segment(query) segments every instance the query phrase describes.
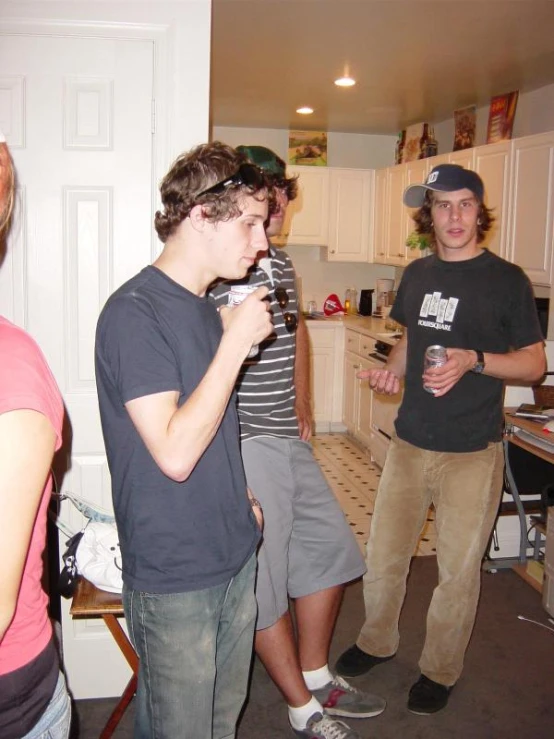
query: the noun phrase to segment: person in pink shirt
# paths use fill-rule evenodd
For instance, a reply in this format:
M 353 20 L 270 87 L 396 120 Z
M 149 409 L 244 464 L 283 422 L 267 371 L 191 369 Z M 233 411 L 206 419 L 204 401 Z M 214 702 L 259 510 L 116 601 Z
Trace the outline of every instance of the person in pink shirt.
M 42 557 L 45 545 L 47 508 L 52 488 L 50 468 L 54 452 L 61 446 L 64 411 L 62 399 L 54 378 L 40 349 L 27 333 L 0 316 L 0 509 L 3 513 L 0 517 L 0 736 L 4 739 L 66 739 L 69 734 L 71 715 L 70 701 L 60 666 L 47 609 L 47 596 L 42 587 L 43 562 Z M 10 220 L 14 197 L 14 171 L 7 147 L 0 133 L 0 242 L 4 238 Z

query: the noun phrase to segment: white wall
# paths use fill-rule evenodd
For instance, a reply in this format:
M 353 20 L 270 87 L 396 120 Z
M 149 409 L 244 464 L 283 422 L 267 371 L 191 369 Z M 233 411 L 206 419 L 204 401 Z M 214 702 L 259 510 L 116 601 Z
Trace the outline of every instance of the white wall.
M 381 265 L 326 262 L 325 250 L 318 247 L 291 246 L 286 248 L 293 260 L 298 275 L 301 279 L 304 307 L 309 300 L 316 300 L 318 310 L 322 309 L 323 302 L 330 293 L 336 293 L 342 301 L 347 287 L 355 287 L 359 293 L 362 288 L 375 288 L 375 279 L 383 277 L 394 277 L 394 268 Z M 376 136 L 328 132 L 328 165 L 337 167 L 365 168 L 370 169 L 390 166 L 394 160 L 395 136 Z M 233 146 L 243 144 L 267 146 L 287 161 L 288 133 L 287 129 L 267 129 L 220 127 L 214 126 L 210 138 L 221 140 Z
M 372 169 L 390 166 L 394 163 L 395 136 L 351 134 L 328 132 L 328 166 L 339 167 Z M 289 129 L 275 129 L 213 126 L 211 140 L 220 140 L 232 146 L 236 146 L 241 144 L 260 145 L 266 146 L 274 151 L 287 162 Z
M 542 133 L 554 130 L 554 83 L 526 93 L 521 93 L 519 96 L 513 130 L 513 138 Z M 454 117 L 433 125 L 438 144 L 438 154 L 453 151 L 454 130 Z M 489 105 L 477 108 L 475 146 L 486 144 L 487 130 L 489 111 Z
M 394 268 L 389 266 L 358 263 L 338 263 L 325 261 L 325 248 L 302 246 L 290 246 L 286 248 L 293 261 L 297 274 L 301 279 L 301 291 L 304 308 L 309 300 L 316 300 L 317 310 L 321 310 L 325 299 L 332 293 L 336 293 L 342 302 L 344 300 L 346 288 L 355 287 L 358 292 L 358 301 L 360 296 L 360 290 L 375 288 L 375 279 L 380 278 L 394 278 Z

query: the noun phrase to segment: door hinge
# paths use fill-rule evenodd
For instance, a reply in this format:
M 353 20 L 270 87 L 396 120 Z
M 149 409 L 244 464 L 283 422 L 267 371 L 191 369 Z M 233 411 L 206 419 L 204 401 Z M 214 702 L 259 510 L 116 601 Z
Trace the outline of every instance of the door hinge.
M 152 99 L 151 104 L 151 133 L 154 134 L 156 133 L 156 103 L 155 99 Z

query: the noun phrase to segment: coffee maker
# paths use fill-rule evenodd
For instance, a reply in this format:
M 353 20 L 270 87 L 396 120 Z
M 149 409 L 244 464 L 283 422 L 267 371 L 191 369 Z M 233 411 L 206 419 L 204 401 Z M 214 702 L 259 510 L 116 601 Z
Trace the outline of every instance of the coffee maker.
M 359 314 L 365 316 L 371 316 L 372 312 L 372 297 L 374 290 L 372 289 L 362 289 L 360 293 Z
M 376 304 L 374 314 L 380 316 L 383 314 L 383 308 L 389 305 L 389 295 L 392 291 L 394 286 L 394 279 L 376 279 Z

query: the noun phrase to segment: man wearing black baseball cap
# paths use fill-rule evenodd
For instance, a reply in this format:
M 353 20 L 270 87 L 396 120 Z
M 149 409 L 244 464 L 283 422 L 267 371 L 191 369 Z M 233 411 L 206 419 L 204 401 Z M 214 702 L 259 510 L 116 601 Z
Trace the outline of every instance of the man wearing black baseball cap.
M 312 426 L 309 379 L 309 340 L 299 306 L 294 268 L 287 253 L 271 244 L 267 259 L 263 257 L 251 268 L 246 283 L 268 286 L 275 334 L 260 345 L 259 356 L 245 363 L 237 381 L 243 459 L 248 485 L 260 501 L 264 511 L 264 535 L 258 558 L 257 588 L 258 618 L 254 648 L 287 702 L 290 722 L 296 736 L 311 739 L 360 739 L 358 733 L 334 717 L 369 718 L 383 712 L 386 702 L 378 696 L 362 692 L 331 673 L 328 666 L 328 650 L 345 583 L 363 575 L 365 568 L 359 548 L 341 510 L 314 457 L 309 441 Z M 285 161 L 264 146 L 240 146 L 236 149 L 261 168 L 274 188 L 275 202 L 265 229 L 269 239 L 281 234 L 288 203 L 296 197 L 296 179 L 287 177 Z M 218 305 L 226 305 L 230 284 L 226 281 L 212 291 Z M 294 599 L 298 642 L 295 636 L 289 609 L 289 596 Z
M 481 204 L 484 199 L 484 188 L 483 181 L 477 173 L 454 164 L 443 164 L 435 167 L 429 174 L 424 184 L 414 184 L 405 189 L 403 200 L 405 205 L 411 208 L 420 208 L 424 203 L 426 194 L 430 191 L 439 192 L 451 192 L 466 189 L 470 190 Z
M 392 351 L 384 368 L 361 372 L 376 393 L 396 394 L 404 378 L 404 393 L 379 486 L 367 549 L 364 591 L 366 618 L 356 643 L 339 657 L 337 673 L 354 678 L 395 656 L 399 642 L 398 622 L 411 558 L 431 504 L 435 505 L 439 578 L 428 610 L 426 639 L 419 665 L 421 673 L 409 692 L 408 709 L 417 714 L 431 714 L 445 707 L 463 668 L 464 657 L 475 619 L 480 587 L 481 564 L 496 516 L 502 489 L 504 461 L 502 445 L 504 381 L 531 383 L 542 377 L 546 366 L 543 342 L 530 283 L 520 268 L 507 262 L 481 246 L 492 223 L 491 211 L 484 204 L 484 184 L 477 173 L 449 163 L 434 167 L 424 184 L 408 186 L 403 196 L 406 206 L 419 208 L 414 217 L 418 233 L 430 236 L 434 254 L 413 262 L 405 269 L 390 316 L 404 327 L 403 335 Z M 444 365 L 424 370 L 425 350 L 432 345 L 447 347 Z

